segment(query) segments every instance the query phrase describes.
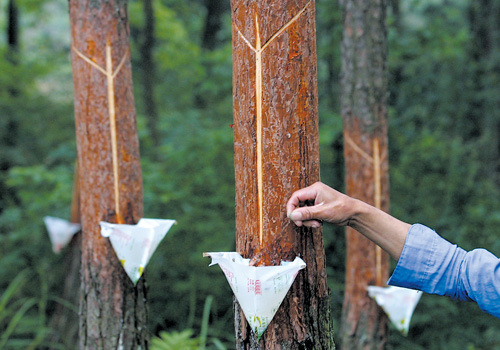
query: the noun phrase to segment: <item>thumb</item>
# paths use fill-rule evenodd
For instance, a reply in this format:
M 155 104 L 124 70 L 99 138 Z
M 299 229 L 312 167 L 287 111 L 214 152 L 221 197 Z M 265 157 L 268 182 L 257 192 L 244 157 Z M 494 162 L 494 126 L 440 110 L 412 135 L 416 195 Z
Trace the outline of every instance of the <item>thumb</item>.
M 317 205 L 301 207 L 296 209 L 290 213 L 289 218 L 293 221 L 297 223 L 298 222 L 311 220 L 316 219 L 321 219 L 320 217 L 321 207 L 324 203 L 323 202 Z

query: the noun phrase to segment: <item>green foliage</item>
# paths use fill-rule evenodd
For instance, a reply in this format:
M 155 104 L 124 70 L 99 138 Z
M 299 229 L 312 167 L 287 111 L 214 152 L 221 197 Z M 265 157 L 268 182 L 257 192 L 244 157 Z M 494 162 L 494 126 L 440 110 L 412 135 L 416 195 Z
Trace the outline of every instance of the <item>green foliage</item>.
M 175 350 L 179 349 L 192 350 L 203 350 L 207 349 L 206 345 L 207 341 L 208 327 L 210 311 L 213 298 L 211 295 L 206 298 L 203 312 L 201 333 L 199 337 L 193 337 L 193 330 L 187 329 L 180 332 L 175 331 L 171 332 L 166 332 L 164 331 L 160 332 L 160 337 L 155 337 L 152 341 L 151 350 Z M 217 338 L 209 339 L 213 346 L 208 348 L 209 349 L 225 350 L 226 346 Z
M 192 330 L 184 330 L 180 332 L 173 331 L 168 333 L 164 331 L 160 332 L 160 338 L 153 338 L 152 343 L 151 350 L 174 350 L 178 349 L 195 350 L 199 350 L 199 339 L 195 338 L 192 338 L 193 332 Z
M 233 342 L 232 292 L 219 269 L 209 268 L 202 252 L 234 250 L 234 181 L 232 123 L 230 11 L 221 14 L 222 28 L 217 35 L 218 45 L 211 51 L 203 47 L 202 40 L 208 13 L 204 0 L 154 0 L 156 45 L 153 52 L 156 65 L 155 96 L 159 118 L 155 129 L 160 131 L 159 145 L 155 147 L 142 93 L 141 47 L 144 23 L 141 0 L 130 0 L 131 47 L 144 185 L 145 217 L 172 218 L 178 221 L 153 256 L 146 270 L 151 333 L 156 336 L 152 346 L 161 349 L 231 349 Z M 500 221 L 500 139 L 498 43 L 482 48 L 470 15 L 479 5 L 471 1 L 400 1 L 399 11 L 389 11 L 389 95 L 391 208 L 393 214 L 409 222 L 420 221 L 466 249 L 482 246 L 500 255 L 499 225 Z M 0 99 L 0 344 L 8 348 L 67 348 L 60 344 L 47 344 L 51 333 L 48 323 L 58 302 L 75 309 L 61 298 L 65 257 L 53 255 L 41 218 L 46 215 L 69 217 L 76 151 L 73 120 L 67 0 L 20 0 L 21 26 L 20 49 L 13 64 L 3 34 L 0 38 L 0 72 Z M 481 312 L 474 304 L 455 302 L 446 298 L 424 295 L 414 314 L 407 338 L 391 330 L 388 349 L 500 349 L 500 321 Z M 343 144 L 339 100 L 340 45 L 343 19 L 337 1 L 317 1 L 318 82 L 322 180 L 342 190 L 343 186 Z M 335 327 L 339 330 L 344 287 L 345 249 L 343 229 L 326 226 L 324 232 Z M 480 22 L 496 36 L 498 21 L 491 18 Z M 0 6 L 0 26 L 6 28 L 5 1 Z
M 47 284 L 44 282 L 42 273 L 38 275 L 39 291 L 40 292 L 31 297 L 23 295 L 23 291 L 29 284 L 29 280 L 34 277 L 30 271 L 26 269 L 19 272 L 17 275 L 0 295 L 0 349 L 28 349 L 32 350 L 44 346 L 56 349 L 59 348 L 58 344 L 51 344 L 45 341 L 46 336 L 50 333 L 50 329 L 47 324 L 46 315 L 46 311 L 48 296 Z
M 390 22 L 400 24 L 392 27 L 389 36 L 390 53 L 389 58 L 391 98 L 390 121 L 391 205 L 395 215 L 409 222 L 420 222 L 436 229 L 442 236 L 468 250 L 485 246 L 496 255 L 500 254 L 498 226 L 500 210 L 497 161 L 498 134 L 492 132 L 500 121 L 497 111 L 483 102 L 484 87 L 477 86 L 481 77 L 479 67 L 488 57 L 488 51 L 481 52 L 482 59 L 478 60 L 471 50 L 477 40 L 471 30 L 475 24 L 469 21 L 472 3 L 465 1 L 449 3 L 444 7 L 440 1 L 406 2 L 399 18 L 391 17 Z M 424 295 L 414 314 L 407 339 L 391 332 L 391 345 L 395 349 L 434 349 L 463 348 L 500 349 L 499 320 L 482 312 L 475 304 L 458 303 L 446 298 Z

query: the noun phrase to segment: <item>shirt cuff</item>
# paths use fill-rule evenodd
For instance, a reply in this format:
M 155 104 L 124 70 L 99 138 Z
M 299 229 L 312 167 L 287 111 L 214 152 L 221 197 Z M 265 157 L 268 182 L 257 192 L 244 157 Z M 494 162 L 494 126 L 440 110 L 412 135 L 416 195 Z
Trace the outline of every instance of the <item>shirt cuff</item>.
M 410 227 L 402 253 L 395 269 L 392 275 L 388 281 L 389 285 L 421 290 L 432 293 L 437 291 L 430 291 L 428 285 L 430 276 L 438 258 L 439 246 L 443 243 L 443 239 L 433 230 L 421 224 L 415 224 Z
M 439 236 L 434 230 L 419 224 L 414 224 L 409 230 L 403 250 L 397 265 L 387 284 L 391 285 L 419 290 L 432 294 L 445 295 L 459 300 L 476 301 L 483 310 L 495 316 L 500 318 L 500 260 L 491 253 L 483 249 L 477 249 L 467 252 Z

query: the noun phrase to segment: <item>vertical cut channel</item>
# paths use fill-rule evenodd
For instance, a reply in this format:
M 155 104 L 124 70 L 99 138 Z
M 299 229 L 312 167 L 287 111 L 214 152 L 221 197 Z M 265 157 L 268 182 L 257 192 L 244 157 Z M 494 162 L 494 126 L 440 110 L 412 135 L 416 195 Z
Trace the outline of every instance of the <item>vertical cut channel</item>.
M 107 82 L 108 106 L 111 135 L 113 169 L 114 185 L 115 203 L 115 211 L 118 223 L 121 224 L 123 220 L 120 211 L 119 202 L 120 204 L 119 181 L 119 175 L 117 141 L 116 115 L 115 108 L 115 100 L 114 81 L 112 63 L 112 57 L 111 46 L 108 41 L 106 45 L 106 72 Z
M 263 159 L 262 155 L 263 151 L 262 141 L 263 137 L 262 93 L 263 87 L 262 62 L 262 52 L 266 49 L 269 44 L 288 28 L 293 23 L 297 20 L 306 9 L 311 2 L 310 0 L 293 18 L 272 35 L 268 41 L 262 46 L 260 35 L 260 31 L 257 13 L 255 13 L 256 39 L 255 47 L 253 47 L 240 31 L 235 24 L 237 31 L 239 35 L 255 54 L 255 78 L 256 100 L 256 159 L 258 201 L 259 231 L 259 242 L 261 247 L 263 243 Z
M 379 140 L 377 138 L 373 140 L 373 154 L 374 176 L 374 203 L 376 208 L 381 209 L 381 169 Z M 378 245 L 375 247 L 376 251 L 376 286 L 382 286 L 382 250 Z
M 106 76 L 107 80 L 108 111 L 110 123 L 111 142 L 112 150 L 113 175 L 114 183 L 115 211 L 117 224 L 123 224 L 124 220 L 121 214 L 119 205 L 120 201 L 119 184 L 118 148 L 117 143 L 117 130 L 116 121 L 115 100 L 114 79 L 124 64 L 128 53 L 128 50 L 123 57 L 116 70 L 113 73 L 112 60 L 112 51 L 109 41 L 106 45 L 106 69 L 104 69 L 89 58 L 82 54 L 76 47 L 72 47 L 78 56 L 102 73 Z
M 260 35 L 259 24 L 257 14 L 255 14 L 256 28 L 256 46 L 255 50 L 256 78 L 256 134 L 257 172 L 258 198 L 259 220 L 259 240 L 261 247 L 263 242 L 263 186 L 262 141 L 262 55 Z

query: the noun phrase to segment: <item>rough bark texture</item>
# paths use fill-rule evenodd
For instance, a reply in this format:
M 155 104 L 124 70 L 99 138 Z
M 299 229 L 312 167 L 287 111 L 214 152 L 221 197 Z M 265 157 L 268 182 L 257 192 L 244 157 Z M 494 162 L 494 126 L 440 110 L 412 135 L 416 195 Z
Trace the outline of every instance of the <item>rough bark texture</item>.
M 78 232 L 73 238 L 65 252 L 65 264 L 63 274 L 65 276 L 64 287 L 61 297 L 63 299 L 76 307 L 79 303 L 80 299 L 80 289 L 81 249 L 81 232 Z M 59 303 L 56 307 L 50 323 L 52 331 L 49 339 L 54 342 L 63 342 L 69 349 L 74 348 L 74 345 L 78 343 L 78 334 L 79 328 L 78 323 L 78 313 L 64 305 Z M 80 196 L 78 176 L 78 167 L 76 164 L 71 212 L 71 222 L 76 223 L 81 223 L 80 216 Z
M 321 229 L 296 228 L 286 217 L 286 203 L 293 191 L 319 180 L 319 159 L 315 27 L 315 9 L 313 1 L 250 1 L 232 0 L 231 4 L 233 19 L 233 86 L 236 193 L 236 248 L 244 257 L 253 258 L 258 265 L 278 265 L 281 260 L 292 260 L 297 256 L 302 257 L 308 266 L 300 272 L 272 322 L 259 341 L 249 327 L 237 302 L 235 304 L 236 349 L 334 349 L 333 332 L 330 311 L 330 294 L 327 286 L 324 250 Z
M 77 143 L 80 174 L 82 237 L 82 284 L 80 310 L 80 348 L 85 349 L 144 349 L 147 345 L 145 292 L 144 278 L 135 287 L 125 273 L 108 240 L 100 235 L 99 221 L 134 224 L 142 215 L 142 180 L 133 93 L 129 46 L 129 32 L 126 0 L 70 0 L 70 12 L 72 47 L 71 54 L 73 70 Z
M 344 136 L 346 172 L 346 189 L 348 194 L 387 211 L 389 207 L 388 156 L 387 151 L 387 118 L 386 99 L 387 89 L 386 66 L 386 32 L 385 21 L 386 5 L 384 0 L 342 0 L 344 27 L 342 46 L 342 114 L 344 122 Z M 372 300 L 368 297 L 366 287 L 370 285 L 384 285 L 388 275 L 388 256 L 372 243 L 354 230 L 347 229 L 347 251 L 346 284 L 342 324 L 342 348 L 347 349 L 383 349 L 386 341 L 387 321 L 385 315 Z

